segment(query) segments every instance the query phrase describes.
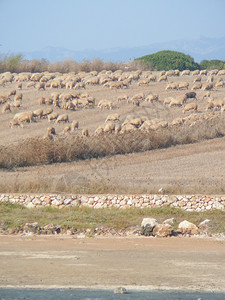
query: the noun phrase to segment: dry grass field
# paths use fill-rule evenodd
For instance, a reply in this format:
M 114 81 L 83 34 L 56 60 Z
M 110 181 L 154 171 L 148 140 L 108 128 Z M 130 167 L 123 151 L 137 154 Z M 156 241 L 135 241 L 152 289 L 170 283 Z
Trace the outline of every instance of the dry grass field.
M 136 79 L 137 72 L 118 73 L 118 72 L 67 74 L 53 74 L 54 79 L 50 79 L 50 74 L 44 73 L 39 81 L 29 80 L 22 81 L 20 75 L 14 74 L 11 82 L 4 79 L 4 74 L 0 74 L 0 101 L 5 103 L 0 104 L 0 160 L 1 164 L 0 179 L 0 192 L 41 192 L 96 193 L 112 192 L 131 193 L 145 193 L 157 192 L 159 188 L 163 188 L 166 193 L 207 193 L 220 194 L 225 192 L 224 168 L 225 164 L 225 113 L 223 104 L 225 87 L 216 83 L 225 81 L 225 75 L 213 75 L 213 87 L 209 95 L 205 96 L 208 91 L 203 89 L 192 90 L 197 75 L 168 76 L 166 81 L 159 82 L 159 72 L 141 72 Z M 46 118 L 32 118 L 32 122 L 19 122 L 19 126 L 8 126 L 17 113 L 51 108 L 60 115 L 67 114 L 69 119 L 69 123 L 50 121 Z M 62 95 L 58 101 L 58 106 L 38 103 L 41 96 L 49 101 L 55 91 L 65 96 L 72 95 L 71 99 L 62 100 Z M 170 96 L 179 101 L 187 92 L 196 92 L 196 97 L 185 99 L 183 104 L 178 106 L 171 106 L 163 102 Z M 96 128 L 100 125 L 110 123 L 112 127 L 111 133 L 95 134 Z M 60 81 L 60 88 L 46 87 L 40 90 L 36 89 L 44 77 L 44 84 Z M 166 89 L 167 85 L 172 82 L 176 84 L 188 83 L 188 88 L 176 89 Z M 14 101 L 14 94 L 5 101 L 3 96 L 8 95 L 14 88 L 17 94 L 22 93 L 22 100 Z M 112 109 L 105 108 L 101 109 L 97 106 L 101 100 L 108 100 Z M 121 83 L 125 86 L 127 78 L 131 78 L 130 83 L 122 88 L 108 87 L 113 83 Z M 183 112 L 186 105 L 191 103 L 197 104 L 197 111 L 193 110 Z M 104 122 L 109 114 L 119 114 L 119 120 Z M 138 104 L 131 98 L 139 93 L 144 93 L 144 99 L 140 99 Z M 202 87 L 209 82 L 210 74 L 201 76 Z M 79 121 L 79 128 L 71 132 L 72 121 Z M 158 95 L 158 100 L 152 101 L 145 101 L 148 95 Z M 47 135 L 48 127 L 55 127 L 56 135 Z M 65 104 L 75 103 L 73 110 L 61 107 Z M 2 112 L 6 103 L 10 104 L 11 111 Z M 126 95 L 128 100 L 116 101 L 120 95 Z M 94 78 L 105 83 L 88 84 Z M 206 110 L 208 103 L 215 103 L 213 108 Z M 156 81 L 143 82 L 155 75 Z M 83 129 L 88 129 L 89 136 L 83 136 Z M 115 125 L 124 132 L 115 133 Z M 67 87 L 76 79 L 73 89 Z M 34 83 L 35 87 L 29 87 L 30 83 Z M 22 89 L 17 88 L 21 81 Z M 45 157 L 47 150 L 52 152 Z M 16 108 L 15 102 L 22 106 Z M 123 124 L 126 119 L 129 126 Z M 84 87 L 78 87 L 83 82 Z M 127 115 L 132 115 L 128 121 Z M 64 133 L 65 128 L 70 131 Z M 86 155 L 81 155 L 82 150 Z

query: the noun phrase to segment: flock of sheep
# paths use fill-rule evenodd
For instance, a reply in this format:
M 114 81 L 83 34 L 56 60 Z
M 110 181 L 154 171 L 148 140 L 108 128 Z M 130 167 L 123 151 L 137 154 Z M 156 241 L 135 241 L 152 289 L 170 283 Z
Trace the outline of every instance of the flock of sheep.
M 53 137 L 57 131 L 52 124 L 65 124 L 61 134 L 75 133 L 83 136 L 109 134 L 122 134 L 126 132 L 155 130 L 171 126 L 181 125 L 185 123 L 192 125 L 196 121 L 211 118 L 212 114 L 225 112 L 225 102 L 223 94 L 225 70 L 197 71 L 191 72 L 187 70 L 181 72 L 174 70 L 158 72 L 144 71 L 124 71 L 119 70 L 114 72 L 110 71 L 70 73 L 66 74 L 45 72 L 41 73 L 24 73 L 16 74 L 8 72 L 0 74 L 0 103 L 2 114 L 9 114 L 9 123 L 10 128 L 21 127 L 25 129 L 30 124 L 44 121 L 46 125 L 44 136 Z M 91 111 L 111 111 L 106 118 L 101 117 L 103 122 L 90 131 L 85 125 L 80 129 L 80 123 L 76 115 L 80 110 Z M 159 118 L 154 118 L 150 115 L 143 114 L 141 109 L 146 106 L 150 107 L 159 104 L 164 107 L 172 114 L 172 110 L 181 108 L 179 116 L 171 120 L 166 120 Z M 32 109 L 29 109 L 29 101 L 26 97 L 27 92 L 33 94 L 34 99 Z M 132 114 L 119 113 L 124 106 L 132 108 Z M 99 96 L 101 91 L 111 96 L 102 98 L 94 96 L 98 92 Z M 160 86 L 157 93 L 153 91 Z M 201 109 L 198 108 L 201 102 Z

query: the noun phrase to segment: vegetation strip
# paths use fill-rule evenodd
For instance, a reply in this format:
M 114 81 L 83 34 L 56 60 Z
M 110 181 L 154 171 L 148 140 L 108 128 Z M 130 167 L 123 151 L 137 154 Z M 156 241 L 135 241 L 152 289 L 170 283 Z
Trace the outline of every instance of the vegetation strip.
M 86 236 L 88 235 L 92 236 L 110 233 L 114 235 L 140 234 L 142 219 L 148 217 L 156 218 L 160 222 L 169 218 L 174 218 L 174 230 L 177 230 L 178 224 L 185 219 L 196 224 L 198 224 L 206 219 L 211 220 L 207 229 L 207 234 L 221 233 L 225 233 L 224 222 L 224 211 L 216 210 L 211 210 L 203 212 L 192 212 L 168 206 L 159 208 L 131 208 L 127 209 L 109 208 L 95 209 L 83 206 L 69 207 L 60 210 L 52 206 L 29 209 L 19 204 L 13 204 L 8 202 L 0 203 L 0 215 L 1 233 L 20 233 L 32 231 L 32 228 L 43 234 L 56 233 L 61 233 L 72 234 L 84 232 Z

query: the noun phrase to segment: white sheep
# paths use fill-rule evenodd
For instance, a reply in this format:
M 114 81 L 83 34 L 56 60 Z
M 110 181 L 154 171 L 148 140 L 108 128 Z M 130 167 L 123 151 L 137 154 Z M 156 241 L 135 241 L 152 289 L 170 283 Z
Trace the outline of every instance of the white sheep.
M 13 119 L 16 120 L 18 120 L 20 122 L 27 122 L 31 123 L 32 122 L 34 117 L 34 113 L 31 111 L 25 111 L 27 112 L 23 112 L 15 114 Z
M 61 122 L 66 122 L 64 123 L 69 122 L 69 119 L 68 114 L 61 114 L 63 115 L 59 115 L 56 120 L 56 122 L 57 124 Z
M 120 115 L 116 113 L 117 114 L 112 114 L 108 115 L 105 121 L 105 122 L 110 121 L 119 121 Z
M 2 109 L 2 113 L 11 112 L 11 110 L 10 103 L 5 103 Z
M 48 118 L 48 120 L 49 124 L 52 120 L 56 120 L 58 117 L 58 113 L 57 112 L 53 112 L 47 116 Z
M 184 113 L 191 110 L 197 111 L 198 107 L 199 106 L 195 103 L 189 103 L 184 107 L 183 112 Z
M 73 120 L 75 121 L 72 121 L 71 126 L 71 131 L 76 131 L 74 130 L 79 128 L 79 122 L 77 120 Z

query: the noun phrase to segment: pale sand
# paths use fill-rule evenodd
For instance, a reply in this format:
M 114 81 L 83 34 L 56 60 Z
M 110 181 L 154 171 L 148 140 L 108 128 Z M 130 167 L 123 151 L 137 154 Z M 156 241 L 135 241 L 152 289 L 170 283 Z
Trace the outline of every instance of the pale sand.
M 216 291 L 225 292 L 225 241 L 221 240 L 197 238 L 155 238 L 143 237 L 121 238 L 87 238 L 79 239 L 69 236 L 9 236 L 0 236 L 0 287 L 46 288 L 113 288 L 117 286 L 124 286 L 130 289 L 153 290 L 158 289 L 196 291 Z

